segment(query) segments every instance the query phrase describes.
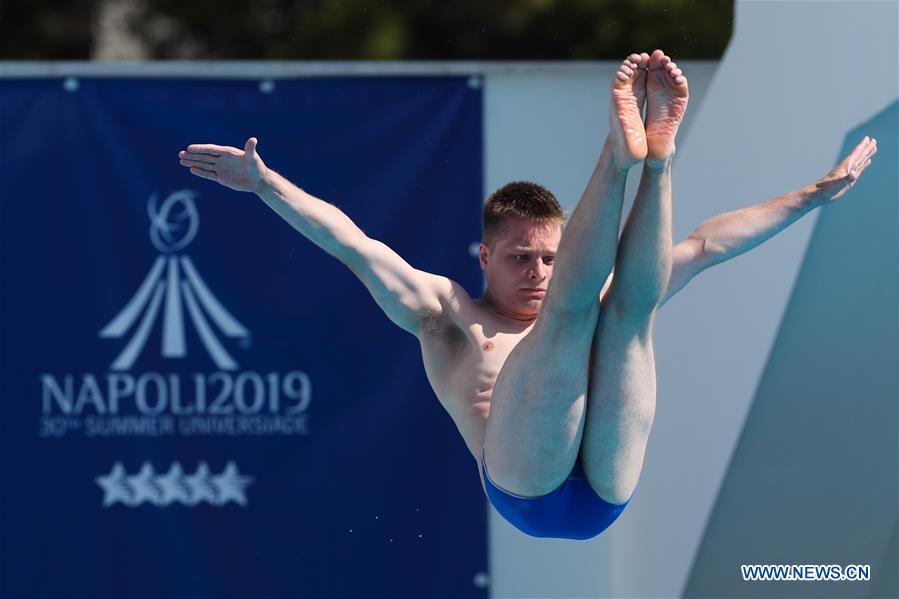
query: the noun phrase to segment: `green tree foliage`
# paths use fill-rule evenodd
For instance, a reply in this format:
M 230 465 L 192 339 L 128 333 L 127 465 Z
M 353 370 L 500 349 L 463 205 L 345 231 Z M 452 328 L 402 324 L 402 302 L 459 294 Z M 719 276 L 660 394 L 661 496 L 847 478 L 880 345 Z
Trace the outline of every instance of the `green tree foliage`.
M 0 59 L 52 60 L 57 59 L 89 59 L 94 42 L 93 33 L 97 0 L 60 0 L 53 2 L 46 2 L 23 0 L 0 0 Z
M 662 48 L 677 59 L 719 59 L 731 35 L 733 10 L 732 0 L 466 0 L 255 0 L 249 3 L 220 0 L 67 0 L 44 4 L 23 0 L 0 1 L 0 46 L 4 58 L 88 59 L 93 38 L 91 21 L 103 1 L 135 1 L 129 31 L 144 43 L 150 59 L 404 60 L 599 60 L 620 58 L 635 50 Z

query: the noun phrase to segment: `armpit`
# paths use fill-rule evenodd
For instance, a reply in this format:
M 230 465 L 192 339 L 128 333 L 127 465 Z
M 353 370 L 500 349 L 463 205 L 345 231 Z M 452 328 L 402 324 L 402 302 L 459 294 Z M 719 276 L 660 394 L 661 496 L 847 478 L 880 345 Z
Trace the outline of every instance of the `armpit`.
M 442 315 L 432 310 L 427 310 L 418 316 L 419 331 L 420 330 L 422 334 L 429 336 L 438 336 L 443 334 L 445 328 L 445 324 L 443 321 Z

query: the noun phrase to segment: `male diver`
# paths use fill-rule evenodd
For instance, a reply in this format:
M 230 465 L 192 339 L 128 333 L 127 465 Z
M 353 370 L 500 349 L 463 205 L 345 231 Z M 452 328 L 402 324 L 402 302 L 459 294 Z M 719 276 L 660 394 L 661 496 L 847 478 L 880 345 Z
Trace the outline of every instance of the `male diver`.
M 585 191 L 566 225 L 563 211 L 550 191 L 530 182 L 513 182 L 492 193 L 485 203 L 479 259 L 488 283 L 482 298 L 472 299 L 461 285 L 447 278 L 415 269 L 383 243 L 368 237 L 340 209 L 307 193 L 265 166 L 251 137 L 243 148 L 194 143 L 178 156 L 191 173 L 239 191 L 252 191 L 307 238 L 348 266 L 358 276 L 390 320 L 419 339 L 426 373 L 439 401 L 450 414 L 478 465 L 485 492 L 499 513 L 527 535 L 585 540 L 599 534 L 617 518 L 629 501 L 639 477 L 654 416 L 656 389 L 652 334 L 656 310 L 701 271 L 750 250 L 813 209 L 839 199 L 853 186 L 876 152 L 876 140 L 865 137 L 846 158 L 815 183 L 753 206 L 711 218 L 674 246 L 671 237 L 671 166 L 677 131 L 688 103 L 688 81 L 674 62 L 659 49 L 651 54 L 631 54 L 618 68 L 611 85 L 610 131 Z M 618 239 L 626 174 L 641 161 L 644 165 L 635 201 Z

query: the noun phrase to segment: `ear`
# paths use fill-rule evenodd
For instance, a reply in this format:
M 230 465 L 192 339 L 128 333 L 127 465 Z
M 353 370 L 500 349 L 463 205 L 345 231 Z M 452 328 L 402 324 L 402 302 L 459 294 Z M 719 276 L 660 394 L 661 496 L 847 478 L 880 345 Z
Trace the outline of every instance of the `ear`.
M 482 270 L 486 270 L 489 257 L 489 248 L 482 242 L 479 248 L 479 262 Z

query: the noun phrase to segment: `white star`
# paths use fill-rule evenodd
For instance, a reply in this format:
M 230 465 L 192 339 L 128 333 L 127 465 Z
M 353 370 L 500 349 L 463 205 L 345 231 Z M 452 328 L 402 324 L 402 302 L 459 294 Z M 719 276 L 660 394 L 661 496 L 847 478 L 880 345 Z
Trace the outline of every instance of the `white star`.
M 210 474 L 208 466 L 205 462 L 200 462 L 196 472 L 192 475 L 185 478 L 185 481 L 190 489 L 195 504 L 205 500 L 211 504 L 215 505 L 217 501 L 217 492 L 216 488 L 212 486 Z
M 117 501 L 121 501 L 124 505 L 135 505 L 133 490 L 129 486 L 125 470 L 120 462 L 116 462 L 108 475 L 95 477 L 95 481 L 104 491 L 103 507 L 108 507 Z
M 241 476 L 235 463 L 232 461 L 227 463 L 225 470 L 219 475 L 212 477 L 219 492 L 218 501 L 219 506 L 226 503 L 231 499 L 240 505 L 247 505 L 247 500 L 245 494 L 245 487 L 253 481 L 252 477 Z
M 175 462 L 171 466 L 167 474 L 156 479 L 161 491 L 161 503 L 166 506 L 174 500 L 179 501 L 185 505 L 192 505 L 195 503 L 192 498 L 190 489 L 186 483 L 182 469 L 179 463 Z
M 144 462 L 141 469 L 137 475 L 129 477 L 129 482 L 134 492 L 134 505 L 139 504 L 146 500 L 153 504 L 160 505 L 161 491 L 155 480 L 155 473 L 150 462 Z

